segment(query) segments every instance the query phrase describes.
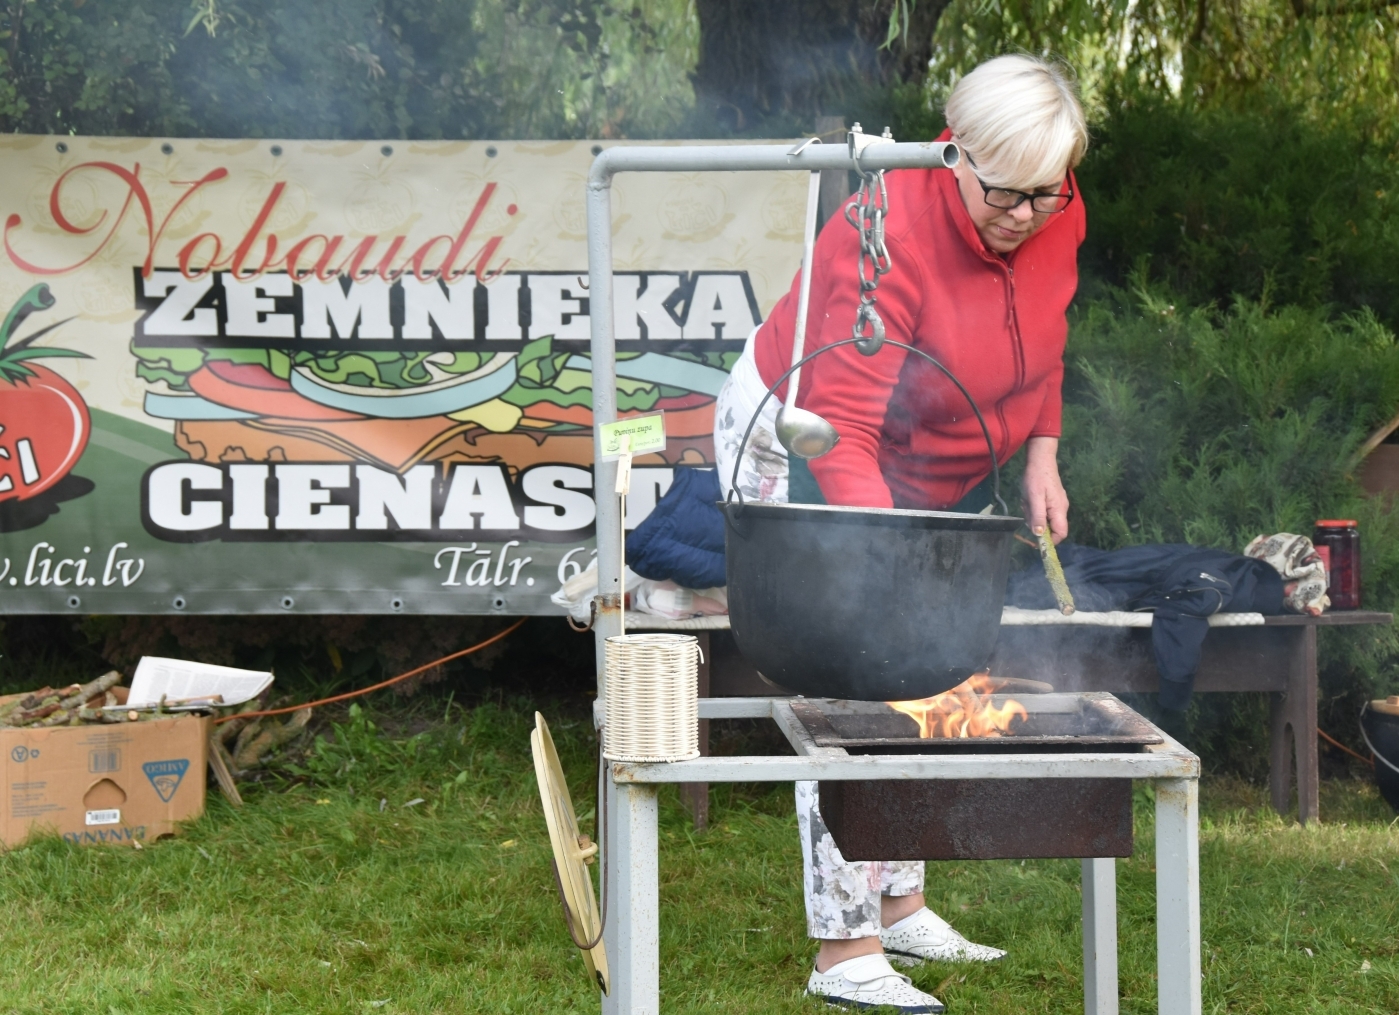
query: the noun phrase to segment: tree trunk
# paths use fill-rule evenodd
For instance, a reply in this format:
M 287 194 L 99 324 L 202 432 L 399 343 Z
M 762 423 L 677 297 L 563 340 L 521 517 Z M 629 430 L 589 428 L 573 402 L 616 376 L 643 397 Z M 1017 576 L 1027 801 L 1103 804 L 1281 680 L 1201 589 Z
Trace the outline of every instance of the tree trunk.
M 767 119 L 780 117 L 809 125 L 817 115 L 845 113 L 850 102 L 870 90 L 898 82 L 921 82 L 931 55 L 933 31 L 948 0 L 911 0 L 911 21 L 901 38 L 882 50 L 895 0 L 696 0 L 700 31 L 699 56 L 693 81 L 701 113 L 711 115 L 730 130 L 747 131 Z

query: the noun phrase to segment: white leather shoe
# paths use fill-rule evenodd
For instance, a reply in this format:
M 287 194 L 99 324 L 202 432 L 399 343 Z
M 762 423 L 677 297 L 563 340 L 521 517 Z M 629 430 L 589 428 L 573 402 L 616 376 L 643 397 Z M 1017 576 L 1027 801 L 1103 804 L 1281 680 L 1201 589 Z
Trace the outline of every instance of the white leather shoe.
M 910 978 L 894 970 L 885 956 L 877 953 L 854 958 L 834 965 L 824 974 L 813 970 L 807 985 L 807 994 L 825 1000 L 830 1006 L 863 1009 L 887 1007 L 903 1012 L 919 1015 L 937 1015 L 946 1009 L 935 997 L 912 986 Z
M 945 921 L 928 908 L 924 908 L 889 927 L 881 930 L 880 939 L 890 960 L 904 966 L 914 966 L 926 961 L 971 962 L 992 962 L 1005 957 L 1006 951 L 968 941 Z

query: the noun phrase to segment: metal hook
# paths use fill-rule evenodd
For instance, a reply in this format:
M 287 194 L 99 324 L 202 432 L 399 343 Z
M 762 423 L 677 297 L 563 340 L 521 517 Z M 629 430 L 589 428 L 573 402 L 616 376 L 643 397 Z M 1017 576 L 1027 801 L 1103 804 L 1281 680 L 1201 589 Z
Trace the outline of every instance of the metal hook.
M 860 334 L 855 343 L 856 350 L 865 356 L 872 356 L 882 348 L 886 338 L 886 328 L 873 304 L 860 305 L 857 315 L 857 330 Z M 867 336 L 862 335 L 867 322 L 871 328 L 871 334 Z

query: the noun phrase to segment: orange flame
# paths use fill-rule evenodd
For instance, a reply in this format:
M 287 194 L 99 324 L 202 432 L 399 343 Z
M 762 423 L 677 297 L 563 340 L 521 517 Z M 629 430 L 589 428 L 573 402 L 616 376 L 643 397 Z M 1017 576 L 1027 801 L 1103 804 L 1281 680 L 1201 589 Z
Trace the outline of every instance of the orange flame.
M 1012 721 L 1017 718 L 1024 722 L 1028 717 L 1027 709 L 1013 698 L 998 707 L 993 704 L 990 695 L 1000 684 L 987 673 L 978 673 L 953 689 L 934 696 L 918 700 L 886 703 L 892 708 L 914 719 L 918 724 L 921 738 L 957 738 L 999 736 L 1008 732 Z

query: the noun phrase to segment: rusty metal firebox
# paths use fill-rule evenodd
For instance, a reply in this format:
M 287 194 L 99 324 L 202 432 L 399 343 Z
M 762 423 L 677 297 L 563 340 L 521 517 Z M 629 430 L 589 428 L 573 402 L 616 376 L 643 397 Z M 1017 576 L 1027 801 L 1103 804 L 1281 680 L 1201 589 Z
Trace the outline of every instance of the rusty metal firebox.
M 1131 856 L 1133 843 L 1131 780 L 1077 777 L 998 780 L 825 781 L 820 783 L 821 813 L 841 854 L 849 860 L 973 859 Z M 822 700 L 796 700 L 791 710 L 818 748 L 847 755 L 1133 753 L 1163 741 L 1148 723 L 1109 694 L 1045 694 L 1017 696 L 1029 715 L 998 736 L 919 738 L 916 721 L 882 703 Z M 994 695 L 993 701 L 1000 705 L 1007 696 Z

